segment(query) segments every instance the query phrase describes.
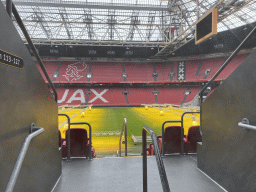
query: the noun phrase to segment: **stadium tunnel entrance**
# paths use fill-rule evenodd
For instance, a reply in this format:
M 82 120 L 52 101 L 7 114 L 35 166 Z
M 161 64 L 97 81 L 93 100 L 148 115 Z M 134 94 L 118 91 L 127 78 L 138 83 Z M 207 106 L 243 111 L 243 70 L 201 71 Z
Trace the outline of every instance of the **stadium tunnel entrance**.
M 256 51 L 255 49 L 242 63 L 205 101 L 201 106 L 200 117 L 202 129 L 200 131 L 198 116 L 184 113 L 185 108 L 178 108 L 174 105 L 166 107 L 158 104 L 158 90 L 154 89 L 152 93 L 156 105 L 145 105 L 140 108 L 121 108 L 124 112 L 115 108 L 108 108 L 107 112 L 99 108 L 75 106 L 76 107 L 62 106 L 58 109 L 58 100 L 57 93 L 42 62 L 33 45 L 31 45 L 43 72 L 48 82 L 46 84 L 14 26 L 1 1 L 0 4 L 0 27 L 1 40 L 0 47 L 0 69 L 2 91 L 0 95 L 1 114 L 0 119 L 2 126 L 0 130 L 0 166 L 0 191 L 82 191 L 86 190 L 93 191 L 140 191 L 148 187 L 154 191 L 168 191 L 172 190 L 177 191 L 253 191 L 256 187 L 252 180 L 255 176 L 255 152 L 253 147 L 255 143 L 255 128 L 254 124 L 255 104 L 253 97 L 256 91 L 254 86 L 255 78 L 254 64 Z M 127 127 L 131 127 L 131 139 L 136 140 L 136 145 L 140 145 L 138 137 L 142 135 L 143 141 L 143 156 L 120 158 L 97 158 L 97 146 L 92 145 L 98 136 L 113 136 L 115 132 L 108 131 L 98 123 L 111 117 L 116 118 L 115 122 L 111 120 L 108 126 L 120 130 L 124 116 L 127 120 Z M 14 5 L 10 5 L 13 9 L 14 16 L 27 38 L 27 34 Z M 91 114 L 91 118 L 96 118 L 94 126 L 84 120 Z M 190 89 L 183 92 L 182 103 L 191 94 Z M 146 145 L 146 130 L 151 136 L 148 149 Z M 67 118 L 67 122 L 58 121 L 58 114 Z M 132 93 L 127 90 L 123 90 L 124 96 Z M 152 78 L 156 79 L 157 75 L 155 69 Z M 174 119 L 170 122 L 163 118 L 171 119 L 168 114 Z M 198 113 L 190 109 L 186 109 L 191 113 Z M 97 92 L 97 99 L 103 95 Z M 73 121 L 80 117 L 83 121 Z M 98 131 L 94 132 L 94 127 L 99 127 Z M 57 131 L 60 125 L 64 130 Z M 149 124 L 151 128 L 145 126 L 145 122 Z M 175 115 L 182 119 L 180 120 L 175 119 Z M 118 126 L 114 127 L 113 123 L 117 122 Z M 124 103 L 128 104 L 126 96 Z M 157 120 L 162 126 L 158 127 Z M 32 43 L 28 36 L 28 43 Z M 96 110 L 102 113 L 97 115 Z M 148 172 L 145 168 L 148 163 Z M 173 124 L 165 127 L 167 123 Z M 137 119 L 132 123 L 131 119 Z M 198 151 L 198 155 L 192 154 Z M 165 174 L 165 180 L 161 179 Z M 143 167 L 143 178 L 141 173 Z M 187 122 L 182 120 L 187 118 Z

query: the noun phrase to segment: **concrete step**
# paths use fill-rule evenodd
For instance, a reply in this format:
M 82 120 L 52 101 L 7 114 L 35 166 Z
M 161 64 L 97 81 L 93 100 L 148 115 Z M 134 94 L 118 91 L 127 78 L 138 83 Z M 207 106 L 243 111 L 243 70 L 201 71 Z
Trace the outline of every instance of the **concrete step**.
M 63 161 L 62 177 L 53 192 L 82 192 L 86 191 L 93 192 L 101 192 L 105 191 L 112 192 L 139 192 L 143 191 L 142 163 L 142 159 L 141 155 L 136 157 L 124 157 L 100 158 L 89 161 L 86 159 L 72 159 L 72 162 Z M 222 192 L 223 190 L 211 180 L 208 178 L 201 172 L 197 169 L 196 160 L 196 156 L 182 156 L 184 157 L 179 156 L 169 156 L 163 159 L 170 188 L 172 192 L 204 192 L 208 191 L 215 192 Z M 150 156 L 147 158 L 148 166 L 148 192 L 155 192 L 162 191 L 162 187 L 155 156 Z

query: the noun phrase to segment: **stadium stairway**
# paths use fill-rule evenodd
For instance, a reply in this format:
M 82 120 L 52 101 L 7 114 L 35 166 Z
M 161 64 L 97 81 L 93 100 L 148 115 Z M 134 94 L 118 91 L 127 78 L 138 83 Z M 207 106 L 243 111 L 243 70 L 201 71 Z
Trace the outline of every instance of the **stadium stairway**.
M 143 191 L 142 160 L 142 156 L 138 157 L 105 158 L 97 158 L 90 161 L 83 159 L 72 159 L 71 162 L 63 160 L 62 175 L 53 192 L 82 192 L 86 191 L 95 192 L 104 192 L 102 191 L 113 192 L 139 192 Z M 188 155 L 186 156 L 168 156 L 163 159 L 167 176 L 171 191 L 174 192 L 204 192 L 208 191 L 215 192 L 221 192 L 226 191 L 221 188 L 218 185 L 199 170 L 197 168 L 197 155 Z M 155 192 L 162 191 L 162 188 L 155 156 L 147 156 L 148 174 L 148 192 Z

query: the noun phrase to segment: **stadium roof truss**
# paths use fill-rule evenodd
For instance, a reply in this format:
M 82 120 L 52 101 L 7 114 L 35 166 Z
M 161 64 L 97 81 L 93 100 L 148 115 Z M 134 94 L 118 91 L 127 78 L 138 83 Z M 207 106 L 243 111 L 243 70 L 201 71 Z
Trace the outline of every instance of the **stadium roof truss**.
M 167 57 L 175 51 L 190 41 L 194 40 L 195 32 L 195 22 L 199 19 L 210 10 L 216 6 L 218 10 L 218 24 L 217 28 L 219 32 L 232 29 L 240 26 L 252 23 L 256 21 L 256 0 L 228 0 L 230 1 L 221 0 L 217 1 L 213 0 L 207 0 L 203 1 L 197 0 L 185 0 L 181 1 L 185 4 L 180 3 L 182 2 L 177 0 L 180 4 L 180 7 L 187 7 L 181 10 L 187 10 L 183 17 L 181 17 L 181 23 L 184 22 L 187 26 L 180 25 L 180 31 L 174 30 L 174 34 L 176 32 L 164 48 L 151 59 L 162 59 Z M 191 6 L 194 1 L 195 5 Z
M 150 47 L 155 46 L 164 48 L 154 58 L 163 58 L 169 55 L 174 51 L 194 38 L 195 22 L 213 7 L 217 7 L 219 15 L 218 18 L 218 32 L 231 29 L 236 27 L 254 22 L 256 19 L 256 5 L 255 0 L 158 0 L 64 0 L 13 0 L 20 15 L 32 39 L 35 44 L 50 44 L 108 46 L 146 46 Z M 14 22 L 22 38 L 26 41 L 16 22 Z M 4 4 L 6 0 L 1 0 Z

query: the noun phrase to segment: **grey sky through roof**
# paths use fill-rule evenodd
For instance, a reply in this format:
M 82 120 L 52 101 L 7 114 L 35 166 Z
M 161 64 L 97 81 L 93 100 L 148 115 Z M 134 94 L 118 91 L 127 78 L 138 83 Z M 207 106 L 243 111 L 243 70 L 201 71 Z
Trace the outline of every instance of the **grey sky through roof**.
M 199 18 L 213 7 L 218 4 L 219 6 L 218 10 L 221 15 L 221 20 L 218 24 L 218 32 L 234 28 L 255 22 L 256 18 L 256 0 L 231 0 L 227 1 L 205 0 L 172 0 L 168 1 L 152 0 L 85 0 L 87 1 L 78 0 L 13 0 L 24 23 L 34 43 L 52 43 L 75 44 L 107 45 L 144 46 L 155 46 L 164 47 L 182 34 L 187 30 L 186 39 L 190 39 L 194 37 L 193 29 L 191 27 Z M 24 38 L 18 27 L 21 37 Z

